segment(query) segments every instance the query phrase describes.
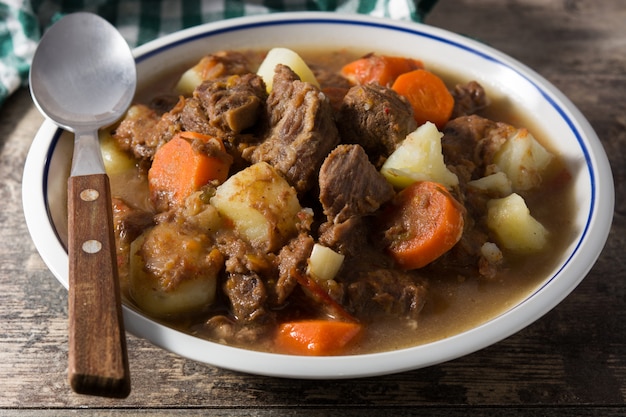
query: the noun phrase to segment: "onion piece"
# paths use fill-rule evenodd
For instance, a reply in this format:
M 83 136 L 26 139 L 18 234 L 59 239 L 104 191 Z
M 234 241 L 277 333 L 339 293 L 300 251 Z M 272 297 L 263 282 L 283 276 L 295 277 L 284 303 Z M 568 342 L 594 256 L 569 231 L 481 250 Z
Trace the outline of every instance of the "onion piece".
M 333 279 L 341 268 L 345 256 L 325 246 L 315 243 L 308 261 L 308 268 L 307 272 L 317 281 L 325 281 Z

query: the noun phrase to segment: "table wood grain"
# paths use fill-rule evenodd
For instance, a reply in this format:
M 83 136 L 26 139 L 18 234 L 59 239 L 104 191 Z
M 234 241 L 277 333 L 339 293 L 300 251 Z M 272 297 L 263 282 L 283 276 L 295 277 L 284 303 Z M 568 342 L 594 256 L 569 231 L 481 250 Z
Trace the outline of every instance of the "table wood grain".
M 72 416 L 77 411 L 89 416 L 106 416 L 116 414 L 210 416 L 320 415 L 370 416 L 388 413 L 395 415 L 482 416 L 626 416 L 626 264 L 624 254 L 626 234 L 626 2 L 614 0 L 440 0 L 426 22 L 474 38 L 505 52 L 534 69 L 558 87 L 576 104 L 597 132 L 609 156 L 616 185 L 616 209 L 611 233 L 599 260 L 582 283 L 560 305 L 533 324 L 501 342 L 466 357 L 429 368 L 375 378 L 319 381 L 291 380 L 240 374 L 187 360 L 131 335 L 127 336 L 133 392 L 124 400 L 75 395 L 67 384 L 67 292 L 46 268 L 30 239 L 22 212 L 21 183 L 24 163 L 30 144 L 42 120 L 25 88 L 10 97 L 0 110 L 0 415 Z

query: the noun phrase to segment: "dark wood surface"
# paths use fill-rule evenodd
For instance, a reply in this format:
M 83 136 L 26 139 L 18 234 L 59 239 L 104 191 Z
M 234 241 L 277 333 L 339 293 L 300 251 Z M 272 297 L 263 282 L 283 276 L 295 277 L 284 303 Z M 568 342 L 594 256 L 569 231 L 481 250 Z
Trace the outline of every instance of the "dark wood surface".
M 287 380 L 239 374 L 183 359 L 130 335 L 127 343 L 134 391 L 124 400 L 74 395 L 67 382 L 68 330 L 67 292 L 45 267 L 30 238 L 22 215 L 21 184 L 23 165 L 30 143 L 42 120 L 25 88 L 13 96 L 0 109 L 0 393 L 0 414 L 53 416 L 81 411 L 85 415 L 106 416 L 114 414 L 242 416 L 246 415 L 371 416 L 386 413 L 394 415 L 483 416 L 626 416 L 626 266 L 624 255 L 626 232 L 626 23 L 626 3 L 620 0 L 462 0 L 440 0 L 426 22 L 481 40 L 527 64 L 560 88 L 579 108 L 595 128 L 609 155 L 616 185 L 616 209 L 611 235 L 596 265 L 577 289 L 552 311 L 532 325 L 501 342 L 469 356 L 429 368 L 382 377 L 334 381 Z

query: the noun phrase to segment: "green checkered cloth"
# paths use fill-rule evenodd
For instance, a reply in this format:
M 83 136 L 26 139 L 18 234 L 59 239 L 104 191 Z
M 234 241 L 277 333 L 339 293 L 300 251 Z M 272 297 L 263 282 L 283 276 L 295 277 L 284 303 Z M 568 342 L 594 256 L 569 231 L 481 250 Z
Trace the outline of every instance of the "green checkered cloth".
M 166 34 L 208 22 L 243 16 L 289 11 L 333 11 L 345 13 L 359 13 L 402 20 L 421 21 L 438 0 L 30 0 L 0 0 L 0 106 L 12 92 L 27 84 L 30 64 L 41 34 L 53 23 L 65 14 L 80 11 L 89 11 L 100 15 L 116 26 L 131 46 L 137 46 Z

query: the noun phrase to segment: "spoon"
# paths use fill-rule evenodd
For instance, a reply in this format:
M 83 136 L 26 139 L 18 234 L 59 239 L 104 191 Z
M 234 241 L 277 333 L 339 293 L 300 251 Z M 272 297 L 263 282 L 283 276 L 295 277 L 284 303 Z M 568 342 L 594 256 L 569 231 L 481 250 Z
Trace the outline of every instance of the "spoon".
M 46 31 L 34 55 L 30 73 L 30 88 L 35 104 L 44 115 L 61 127 L 74 133 L 74 150 L 70 177 L 68 181 L 69 323 L 69 353 L 68 376 L 70 385 L 76 393 L 123 398 L 130 394 L 130 378 L 114 242 L 110 188 L 98 142 L 98 129 L 112 124 L 122 116 L 132 101 L 136 86 L 136 71 L 134 58 L 128 44 L 113 26 L 95 14 L 81 12 L 65 16 Z

